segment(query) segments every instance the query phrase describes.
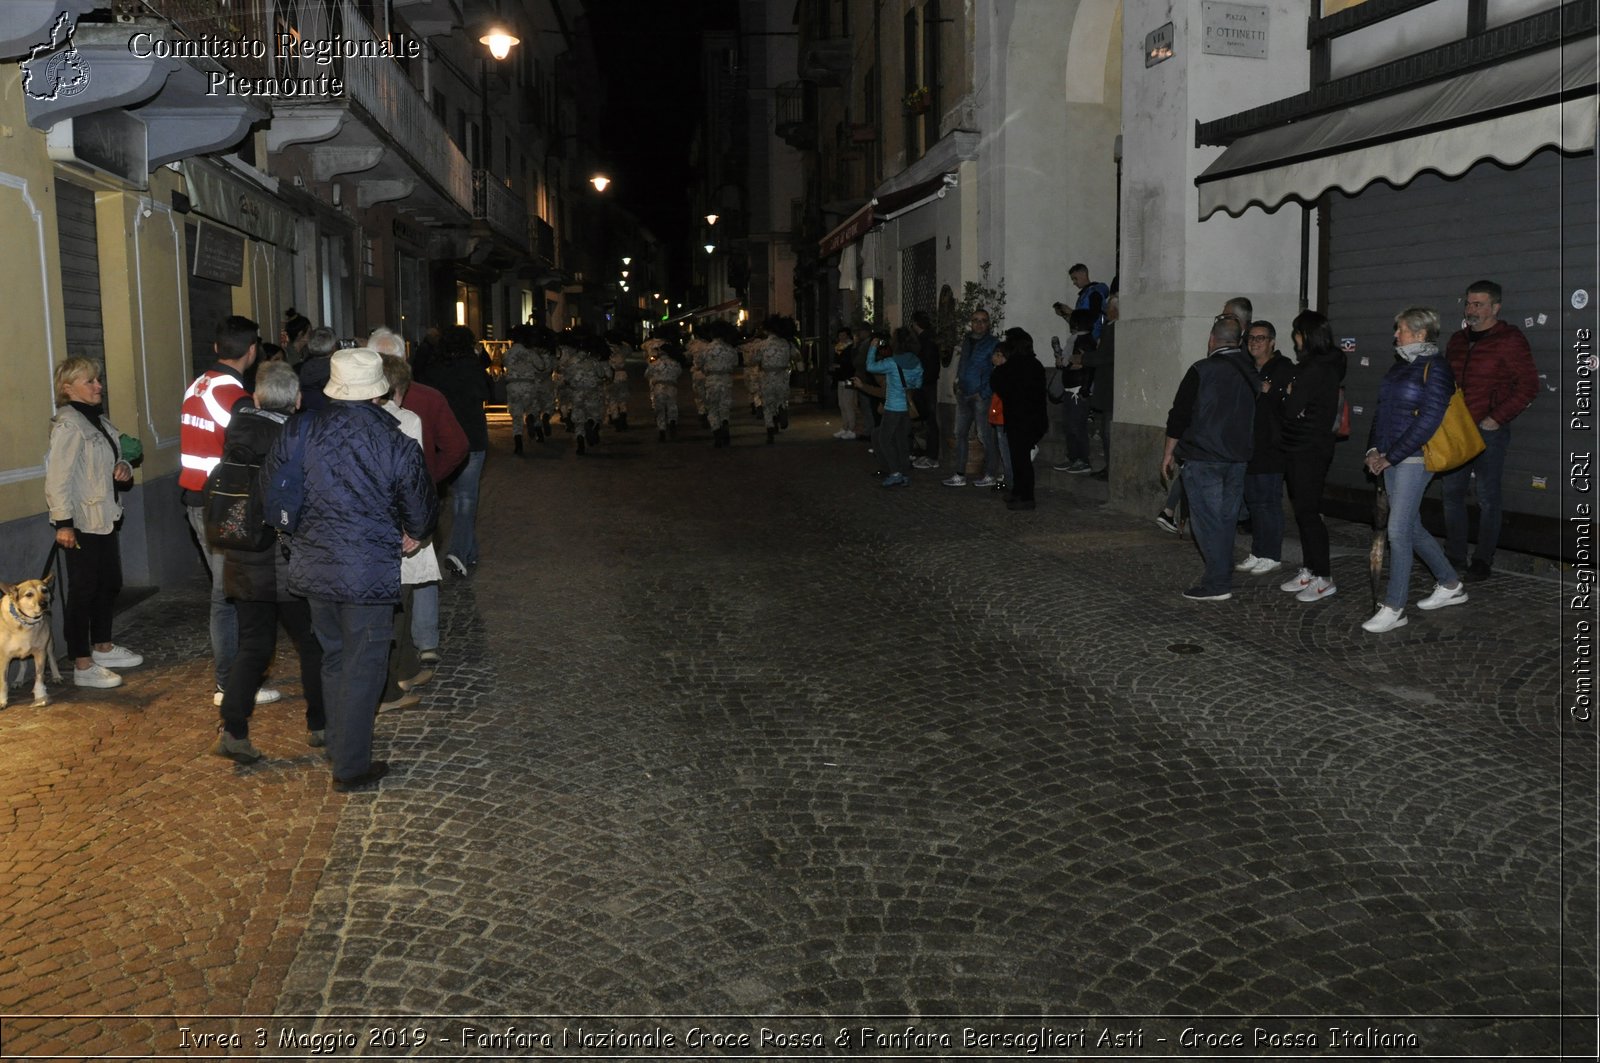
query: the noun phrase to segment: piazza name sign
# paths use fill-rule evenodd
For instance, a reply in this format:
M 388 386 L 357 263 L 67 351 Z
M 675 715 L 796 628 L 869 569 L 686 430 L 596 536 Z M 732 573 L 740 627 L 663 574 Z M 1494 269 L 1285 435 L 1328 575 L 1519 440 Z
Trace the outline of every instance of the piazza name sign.
M 1266 6 L 1224 3 L 1205 0 L 1201 5 L 1203 34 L 1202 52 L 1208 54 L 1263 59 L 1267 58 L 1269 10 Z

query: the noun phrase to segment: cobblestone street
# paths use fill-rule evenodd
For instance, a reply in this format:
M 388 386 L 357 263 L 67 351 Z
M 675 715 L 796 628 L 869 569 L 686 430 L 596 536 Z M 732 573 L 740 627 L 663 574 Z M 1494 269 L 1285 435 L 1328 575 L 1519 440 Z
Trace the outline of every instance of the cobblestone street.
M 1104 485 L 1041 468 L 1038 510 L 1011 513 L 991 491 L 945 488 L 925 472 L 906 490 L 880 490 L 864 446 L 832 440 L 837 423 L 808 412 L 772 447 L 746 410 L 726 451 L 697 428 L 660 445 L 635 395 L 635 427 L 577 458 L 567 434 L 514 458 L 504 420 L 494 430 L 480 513 L 481 567 L 444 587 L 444 665 L 417 710 L 379 717 L 377 751 L 394 769 L 375 793 L 332 795 L 324 762 L 307 746 L 292 655 L 275 670 L 286 700 L 259 709 L 251 734 L 269 759 L 243 769 L 215 756 L 203 587 L 170 588 L 120 617 L 117 638 L 148 657 L 120 690 L 90 693 L 55 683 L 45 710 L 18 692 L 0 716 L 0 1054 L 312 1054 L 301 1035 L 350 1033 L 336 1054 L 470 1056 L 539 1051 L 472 1041 L 462 1028 L 670 1030 L 682 1055 L 688 1029 L 825 1031 L 828 1052 L 842 1026 L 956 1031 L 984 1015 L 995 1028 L 1088 1030 L 1087 1040 L 1035 1053 L 1060 1058 L 1211 1055 L 1544 1056 L 1593 1048 L 1595 997 L 1595 742 L 1561 710 L 1557 580 L 1508 572 L 1473 587 L 1467 607 L 1420 614 L 1396 633 L 1370 636 L 1364 529 L 1336 532 L 1335 598 L 1307 606 L 1276 589 L 1281 577 L 1240 577 L 1224 604 L 1181 598 L 1201 566 L 1191 544 L 1103 505 Z M 183 1039 L 239 1031 L 243 1046 L 205 1049 Z M 714 1044 L 705 1053 L 780 1055 L 780 1047 Z M 1142 1040 L 1095 1045 L 1111 1029 L 1140 1030 Z M 1184 1042 L 1185 1027 L 1243 1043 Z M 1255 1033 L 1319 1038 L 1287 1049 Z

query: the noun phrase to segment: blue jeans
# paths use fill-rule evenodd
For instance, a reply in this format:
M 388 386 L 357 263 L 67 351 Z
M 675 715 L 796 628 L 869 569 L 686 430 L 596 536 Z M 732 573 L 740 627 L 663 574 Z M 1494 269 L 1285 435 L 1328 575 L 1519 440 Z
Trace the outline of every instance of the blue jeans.
M 211 577 L 209 632 L 212 647 L 216 689 L 225 690 L 238 645 L 238 625 L 235 607 L 228 601 L 224 591 L 223 569 L 224 557 L 223 552 L 212 548 L 207 541 L 204 525 L 203 506 L 187 506 L 187 512 L 190 525 L 196 535 L 199 546 L 205 556 Z
M 1190 531 L 1202 555 L 1205 568 L 1198 589 L 1207 594 L 1230 593 L 1237 518 L 1242 499 L 1246 465 L 1242 462 L 1215 462 L 1189 460 L 1183 466 L 1182 477 L 1189 514 Z
M 1495 430 L 1481 432 L 1487 448 L 1477 458 L 1458 469 L 1442 475 L 1443 505 L 1447 541 L 1446 554 L 1459 563 L 1466 563 L 1469 525 L 1466 500 L 1469 480 L 1474 480 L 1479 513 L 1475 558 L 1487 565 L 1493 565 L 1502 523 L 1502 480 L 1510 436 L 1509 425 Z
M 957 392 L 956 401 L 954 473 L 965 475 L 968 459 L 968 441 L 971 428 L 976 425 L 980 441 L 985 449 L 983 476 L 997 476 L 1001 473 L 1002 463 L 998 445 L 988 419 L 989 400 L 981 395 L 967 395 Z
M 1456 582 L 1457 574 L 1439 544 L 1423 526 L 1420 519 L 1421 500 L 1432 478 L 1421 461 L 1390 466 L 1383 473 L 1390 506 L 1387 529 L 1390 551 L 1390 575 L 1384 604 L 1401 611 L 1407 603 L 1414 552 L 1426 564 L 1438 583 L 1449 584 Z
M 439 622 L 440 600 L 439 582 L 416 585 L 413 595 L 411 621 L 411 633 L 413 641 L 418 650 L 437 650 L 440 644 Z
M 480 482 L 486 451 L 472 451 L 469 455 L 459 474 L 451 485 L 452 523 L 449 552 L 469 566 L 479 562 L 479 546 L 476 534 L 475 522 L 478 505 Z
M 1014 473 L 1012 455 L 1004 425 L 991 426 L 995 442 L 995 448 L 1000 452 L 1003 479 L 1008 486 L 1014 483 Z
M 310 603 L 313 626 L 323 651 L 323 692 L 326 720 L 326 750 L 335 779 L 348 779 L 365 773 L 371 765 L 374 720 L 384 687 L 394 623 L 395 603 L 343 603 L 311 598 Z
M 1082 461 L 1086 462 L 1090 461 L 1089 408 L 1085 399 L 1069 395 L 1065 399 L 1063 405 L 1063 425 L 1067 458 L 1072 461 Z
M 1243 487 L 1244 499 L 1251 520 L 1252 542 L 1251 552 L 1255 557 L 1281 560 L 1285 524 L 1282 505 L 1283 473 L 1245 474 Z

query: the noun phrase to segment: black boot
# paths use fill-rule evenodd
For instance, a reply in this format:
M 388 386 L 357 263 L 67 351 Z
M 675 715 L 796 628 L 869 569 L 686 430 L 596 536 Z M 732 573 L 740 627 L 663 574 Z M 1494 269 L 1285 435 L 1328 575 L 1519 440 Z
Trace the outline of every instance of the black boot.
M 514 436 L 514 453 L 521 456 L 524 452 L 523 436 L 519 434 Z
M 616 429 L 620 432 L 624 432 L 628 431 L 627 414 L 623 413 L 617 416 L 616 421 Z
M 585 439 L 583 435 L 579 434 L 576 440 L 576 453 L 583 456 L 586 452 Z
M 540 425 L 536 423 L 532 429 L 531 433 L 534 440 L 540 443 L 544 442 L 546 437 L 544 429 Z
M 569 434 L 572 434 L 575 430 L 574 424 L 572 422 L 569 417 L 563 417 L 563 421 L 564 431 Z
M 658 442 L 665 442 L 667 439 L 667 433 L 665 429 L 658 429 Z
M 676 420 L 670 420 L 668 423 L 668 428 L 667 430 L 669 439 L 676 439 L 677 424 Z
M 551 435 L 550 426 L 551 414 L 547 412 L 540 415 L 540 427 L 542 431 L 541 438 L 547 438 Z
M 777 427 L 768 427 L 766 430 L 768 446 L 769 445 L 775 444 L 777 433 Z
M 584 432 L 588 442 L 592 446 L 598 444 L 599 440 L 599 428 L 595 421 L 585 421 Z
M 780 408 L 776 417 L 777 427 L 781 430 L 786 430 L 789 426 L 789 419 L 787 413 L 787 406 Z

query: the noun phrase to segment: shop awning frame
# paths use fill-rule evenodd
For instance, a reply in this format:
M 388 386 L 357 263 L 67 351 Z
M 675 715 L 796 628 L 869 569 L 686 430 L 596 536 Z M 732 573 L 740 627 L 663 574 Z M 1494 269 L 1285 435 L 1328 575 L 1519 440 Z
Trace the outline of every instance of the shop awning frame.
M 1515 166 L 1545 147 L 1582 152 L 1596 146 L 1596 42 L 1591 38 L 1515 59 L 1499 65 L 1238 138 L 1197 179 L 1200 221 L 1221 210 L 1235 217 L 1254 205 L 1270 211 L 1292 198 L 1308 204 L 1333 188 L 1353 194 L 1380 178 L 1399 188 L 1427 169 L 1455 177 L 1486 158 Z
M 945 196 L 958 182 L 956 173 L 942 174 L 899 190 L 875 196 L 819 241 L 819 250 L 822 257 L 828 257 L 860 239 L 877 226 Z

